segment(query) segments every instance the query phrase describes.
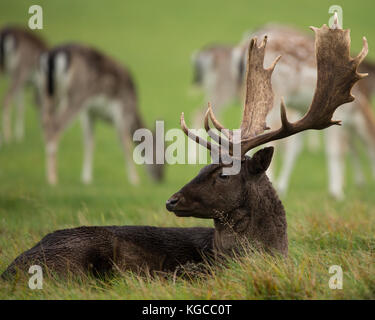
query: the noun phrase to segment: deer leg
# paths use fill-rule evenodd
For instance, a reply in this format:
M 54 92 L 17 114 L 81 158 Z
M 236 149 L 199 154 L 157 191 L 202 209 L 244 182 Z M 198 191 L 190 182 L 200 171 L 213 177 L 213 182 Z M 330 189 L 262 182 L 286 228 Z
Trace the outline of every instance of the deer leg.
M 290 177 L 294 166 L 297 159 L 302 149 L 302 137 L 299 135 L 294 135 L 285 141 L 285 148 L 283 152 L 283 165 L 280 176 L 279 176 L 277 184 L 277 189 L 280 195 L 282 196 L 286 195 L 288 189 Z
M 136 169 L 132 155 L 133 155 L 133 144 L 132 139 L 130 133 L 129 126 L 126 127 L 124 117 L 122 113 L 121 106 L 116 104 L 114 107 L 114 123 L 120 139 L 123 149 L 125 159 L 125 163 L 128 174 L 129 180 L 132 185 L 136 185 L 139 184 L 139 177 L 137 173 Z
M 56 185 L 58 181 L 57 174 L 57 159 L 58 139 L 56 138 L 52 138 L 47 140 L 46 147 L 46 156 L 47 180 L 50 185 Z
M 328 165 L 329 189 L 329 193 L 337 200 L 341 200 L 344 198 L 343 187 L 343 182 L 344 174 L 343 170 L 344 154 L 343 137 L 340 130 L 343 130 L 339 127 L 329 127 L 325 132 L 325 146 Z
M 72 122 L 82 110 L 88 106 L 84 104 L 86 99 L 87 99 L 87 95 L 82 95 L 79 91 L 72 95 L 68 95 L 64 97 L 61 97 L 58 103 L 58 111 L 55 116 L 54 121 L 56 124 L 56 132 L 62 132 L 67 129 Z
M 3 138 L 5 143 L 9 143 L 10 142 L 12 137 L 11 132 L 11 103 L 12 103 L 15 91 L 15 84 L 13 81 L 13 83 L 6 93 L 3 103 Z
M 69 99 L 69 109 L 65 109 L 62 113 L 57 116 L 55 112 L 51 112 L 53 106 L 56 107 L 56 101 L 52 101 L 51 99 L 46 99 L 43 103 L 43 113 L 42 120 L 44 128 L 46 140 L 46 168 L 47 180 L 50 185 L 56 185 L 58 181 L 57 168 L 57 155 L 59 139 L 62 133 L 71 122 L 75 115 L 80 111 L 80 107 L 83 101 L 83 97 L 79 96 L 75 96 Z
M 24 90 L 23 88 L 18 91 L 16 98 L 17 102 L 16 106 L 17 108 L 16 122 L 15 129 L 15 137 L 18 142 L 22 141 L 24 137 L 24 114 L 25 110 L 24 99 Z
M 3 138 L 5 143 L 9 143 L 11 139 L 11 111 L 10 109 L 11 105 L 10 103 L 12 99 L 12 97 L 9 92 L 5 98 L 3 106 Z
M 132 149 L 133 151 L 132 145 L 132 141 L 130 135 L 126 133 L 124 133 L 121 138 L 124 149 L 125 158 L 126 158 L 127 171 L 129 176 L 129 180 L 131 184 L 135 185 L 139 184 L 139 179 L 134 162 L 132 156 Z
M 90 184 L 92 181 L 92 175 L 93 167 L 92 169 L 93 158 L 94 144 L 93 125 L 94 125 L 93 121 L 94 119 L 90 116 L 88 110 L 82 113 L 81 119 L 81 123 L 83 131 L 83 145 L 84 151 L 83 166 L 81 179 L 84 184 Z
M 26 78 L 25 72 L 16 72 L 12 77 L 12 81 L 10 86 L 5 96 L 3 103 L 3 130 L 4 140 L 7 144 L 12 139 L 11 129 L 11 109 L 14 98 L 16 96 L 23 86 Z

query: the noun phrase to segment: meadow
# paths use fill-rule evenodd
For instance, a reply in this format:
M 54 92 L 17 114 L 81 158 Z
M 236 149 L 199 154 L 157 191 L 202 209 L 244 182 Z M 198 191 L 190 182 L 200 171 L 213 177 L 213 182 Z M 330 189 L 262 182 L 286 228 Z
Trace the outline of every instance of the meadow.
M 64 282 L 45 280 L 43 290 L 30 290 L 25 282 L 0 283 L 0 299 L 375 299 L 375 182 L 371 174 L 368 160 L 363 153 L 362 162 L 366 175 L 366 184 L 360 188 L 354 184 L 350 157 L 346 158 L 345 201 L 338 202 L 330 198 L 327 191 L 327 173 L 323 143 L 318 151 L 314 153 L 304 150 L 293 172 L 288 195 L 283 200 L 288 219 L 289 258 L 284 261 L 260 255 L 248 256 L 232 263 L 225 269 L 213 270 L 210 277 L 190 280 L 186 279 L 143 278 L 127 273 L 106 283 L 92 279 Z M 10 23 L 27 24 L 29 5 L 40 4 L 44 12 L 44 29 L 38 32 L 52 45 L 70 41 L 91 44 L 111 55 L 130 69 L 137 84 L 141 113 L 150 129 L 156 119 L 164 119 L 167 129 L 178 127 L 180 114 L 183 110 L 189 119 L 194 109 L 202 105 L 203 95 L 192 88 L 192 72 L 190 58 L 193 51 L 209 43 L 238 43 L 245 31 L 271 21 L 291 24 L 307 30 L 310 25 L 319 26 L 329 21 L 328 3 L 324 1 L 213 1 L 109 1 L 89 0 L 42 1 L 4 0 L 0 2 L 0 26 Z M 175 165 L 167 167 L 165 182 L 158 184 L 152 182 L 142 167 L 137 167 L 142 180 L 139 186 L 131 186 L 127 180 L 122 151 L 114 129 L 99 122 L 95 133 L 94 182 L 87 187 L 80 182 L 82 155 L 82 134 L 77 120 L 63 137 L 58 156 L 59 184 L 55 187 L 48 186 L 45 177 L 43 140 L 37 112 L 27 92 L 26 133 L 24 141 L 0 146 L 0 274 L 18 254 L 32 246 L 48 233 L 58 229 L 89 225 L 152 225 L 164 227 L 212 226 L 212 222 L 190 218 L 177 218 L 165 209 L 165 200 L 196 175 L 201 165 Z M 344 11 L 344 27 L 352 29 L 352 51 L 360 50 L 362 35 L 366 36 L 370 46 L 369 58 L 375 59 L 375 54 L 371 49 L 375 39 L 373 14 L 375 7 L 373 0 L 363 1 L 337 1 Z M 330 265 L 340 265 L 344 271 L 343 290 L 333 290 L 328 287 Z M 230 106 L 222 118 L 225 124 L 234 127 L 239 123 L 241 108 L 239 104 Z M 8 80 L 0 78 L 0 98 L 4 93 Z M 275 162 L 279 163 L 280 152 L 276 152 Z

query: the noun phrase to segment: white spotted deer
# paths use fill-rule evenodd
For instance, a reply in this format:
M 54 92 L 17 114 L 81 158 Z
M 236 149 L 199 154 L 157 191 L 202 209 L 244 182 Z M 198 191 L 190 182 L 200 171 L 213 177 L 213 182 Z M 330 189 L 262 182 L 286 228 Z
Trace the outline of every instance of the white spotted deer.
M 57 183 L 56 155 L 58 150 L 58 143 L 61 136 L 74 119 L 80 116 L 83 130 L 84 142 L 84 157 L 82 175 L 82 181 L 89 184 L 92 180 L 92 161 L 94 145 L 94 124 L 96 120 L 106 121 L 115 127 L 124 151 L 129 179 L 132 184 L 137 184 L 139 179 L 132 157 L 133 134 L 137 129 L 145 127 L 141 116 L 139 112 L 136 91 L 132 78 L 128 71 L 109 57 L 93 48 L 76 44 L 67 44 L 52 49 L 41 58 L 41 69 L 42 79 L 40 89 L 42 93 L 42 119 L 46 144 L 47 168 L 47 180 L 52 185 Z M 147 168 L 152 178 L 159 182 L 163 177 L 163 164 L 148 164 Z M 154 152 L 157 147 L 154 143 Z
M 24 93 L 25 89 L 29 84 L 35 88 L 36 106 L 39 106 L 39 99 L 37 87 L 37 75 L 36 71 L 38 66 L 39 59 L 42 53 L 47 50 L 46 44 L 36 33 L 20 27 L 4 27 L 0 32 L 0 71 L 4 74 L 9 76 L 10 80 L 10 84 L 5 94 L 3 102 L 2 129 L 4 143 L 9 143 L 12 137 L 11 114 L 11 109 L 13 101 L 15 100 L 17 109 L 15 127 L 15 137 L 17 141 L 22 140 L 24 135 Z
M 17 270 L 27 270 L 30 264 L 41 264 L 52 272 L 65 273 L 69 270 L 73 273 L 92 272 L 102 274 L 114 269 L 142 271 L 141 270 L 170 272 L 180 265 L 189 261 L 194 263 L 204 261 L 203 256 L 232 256 L 234 252 L 242 253 L 243 245 L 249 244 L 263 251 L 284 256 L 288 255 L 287 223 L 283 206 L 265 173 L 272 159 L 273 148 L 269 147 L 259 151 L 252 157 L 245 155 L 248 151 L 266 143 L 291 136 L 310 129 L 321 130 L 341 123 L 332 119 L 335 110 L 341 105 L 354 100 L 351 90 L 355 83 L 366 75 L 357 72 L 357 68 L 368 52 L 367 42 L 365 38 L 362 52 L 354 59 L 350 57 L 350 41 L 349 30 L 331 29 L 324 25 L 320 28 L 312 28 L 316 35 L 316 54 L 318 74 L 318 80 L 313 100 L 305 116 L 296 122 L 288 122 L 285 105 L 281 101 L 281 128 L 265 133 L 267 113 L 272 109 L 274 97 L 271 84 L 271 76 L 278 59 L 267 69 L 263 68 L 267 37 L 259 46 L 255 37 L 251 42 L 248 56 L 246 90 L 240 141 L 233 140 L 233 131 L 227 130 L 216 119 L 210 107 L 205 116 L 205 127 L 212 141 L 206 141 L 197 136 L 187 127 L 182 112 L 181 119 L 181 127 L 188 137 L 209 149 L 212 155 L 219 155 L 220 160 L 224 148 L 241 162 L 241 171 L 234 175 L 223 174 L 223 170 L 228 165 L 221 161 L 205 166 L 199 174 L 166 202 L 166 208 L 180 217 L 192 217 L 213 219 L 215 228 L 162 228 L 135 226 L 85 227 L 56 231 L 43 238 L 39 243 L 16 258 L 1 276 L 5 278 L 12 278 L 17 274 Z M 220 131 L 221 135 L 210 129 L 209 120 Z M 241 152 L 237 155 L 231 152 L 237 148 L 234 144 L 239 144 Z

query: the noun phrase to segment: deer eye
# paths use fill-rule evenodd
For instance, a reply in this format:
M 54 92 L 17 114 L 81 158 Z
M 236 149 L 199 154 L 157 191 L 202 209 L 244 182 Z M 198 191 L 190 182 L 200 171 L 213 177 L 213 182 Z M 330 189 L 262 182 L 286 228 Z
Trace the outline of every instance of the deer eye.
M 223 180 L 228 180 L 229 179 L 229 175 L 226 175 L 222 173 L 220 173 L 219 176 L 220 179 Z

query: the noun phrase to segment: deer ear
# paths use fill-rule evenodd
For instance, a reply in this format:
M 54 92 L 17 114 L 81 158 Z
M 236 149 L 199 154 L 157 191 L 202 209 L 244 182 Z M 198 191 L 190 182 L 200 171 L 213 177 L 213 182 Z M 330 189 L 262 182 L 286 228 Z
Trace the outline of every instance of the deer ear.
M 271 162 L 274 150 L 274 148 L 272 147 L 268 147 L 260 150 L 255 153 L 252 158 L 248 160 L 248 169 L 251 174 L 257 174 L 265 172 L 268 168 Z

